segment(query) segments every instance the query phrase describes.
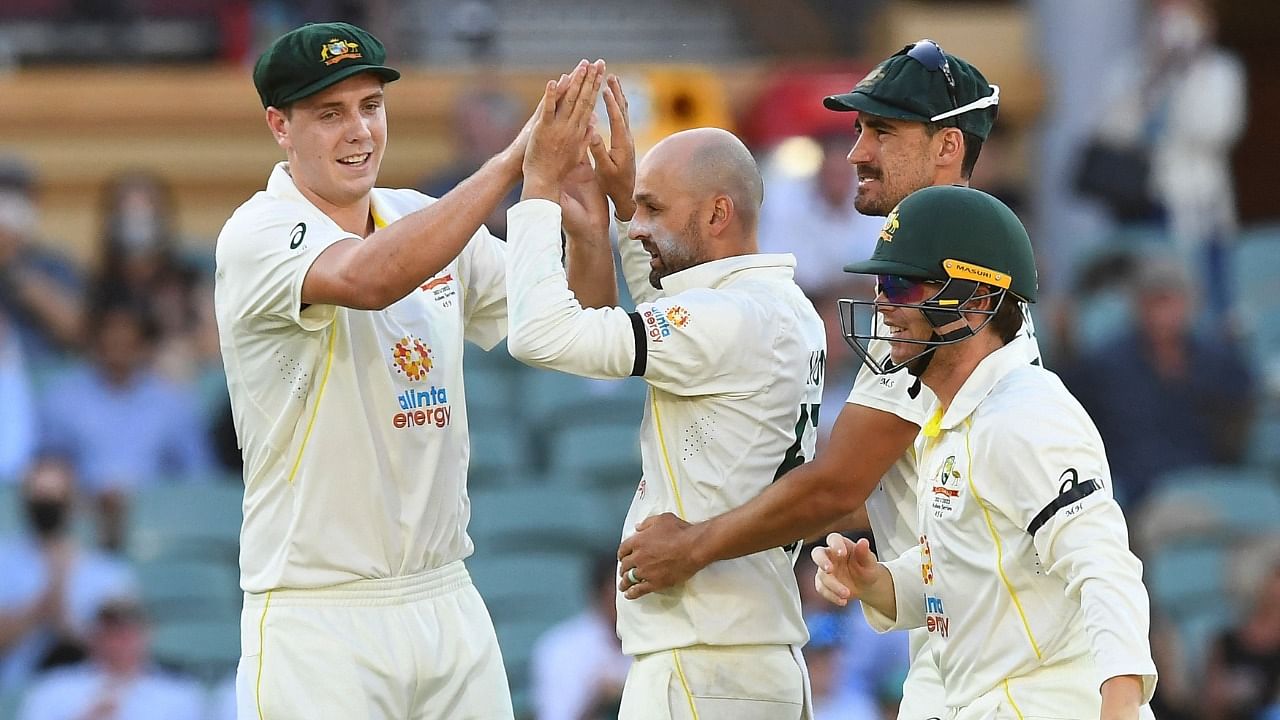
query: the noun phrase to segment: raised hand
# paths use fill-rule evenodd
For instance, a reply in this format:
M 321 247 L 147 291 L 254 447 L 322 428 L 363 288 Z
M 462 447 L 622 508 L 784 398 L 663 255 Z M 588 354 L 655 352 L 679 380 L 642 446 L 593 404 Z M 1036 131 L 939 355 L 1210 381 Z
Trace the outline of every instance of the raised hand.
M 600 86 L 604 70 L 604 62 L 599 60 L 594 63 L 581 62 L 574 70 L 562 95 L 557 99 L 560 84 L 556 81 L 548 81 L 531 132 L 523 163 L 525 182 L 521 198 L 544 198 L 559 203 L 561 186 L 565 178 L 585 156 L 587 139 L 592 126 L 592 111 Z
M 620 220 L 629 221 L 634 212 L 633 196 L 636 168 L 634 141 L 629 124 L 628 103 L 617 76 L 610 74 L 604 87 L 603 94 L 610 125 L 610 140 L 607 146 L 599 132 L 592 132 L 590 140 L 590 148 L 602 186 L 615 205 L 615 213 Z
M 572 240 L 602 241 L 607 250 L 610 219 L 606 195 L 589 161 L 584 157 L 563 180 L 560 200 L 563 228 Z

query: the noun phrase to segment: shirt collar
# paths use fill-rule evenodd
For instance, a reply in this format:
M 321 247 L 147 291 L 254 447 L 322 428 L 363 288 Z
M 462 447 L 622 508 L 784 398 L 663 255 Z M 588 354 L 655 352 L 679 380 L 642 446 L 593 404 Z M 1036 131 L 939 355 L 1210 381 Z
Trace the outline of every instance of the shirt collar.
M 1023 338 L 1015 338 L 1014 342 L 1007 344 L 991 353 L 982 360 L 962 385 L 941 419 L 939 427 L 943 430 L 950 430 L 959 425 L 975 411 L 980 403 L 988 396 L 996 384 L 1012 371 L 1028 364 L 1025 349 L 1017 345 Z M 935 405 L 934 416 L 940 407 Z
M 732 275 L 740 271 L 756 269 L 772 269 L 786 272 L 787 277 L 794 276 L 795 260 L 794 256 L 788 253 L 778 254 L 752 254 L 733 256 L 703 263 L 666 276 L 662 280 L 662 289 L 670 295 L 694 288 L 713 288 L 721 286 Z
M 269 177 L 266 188 L 267 194 L 286 200 L 305 203 L 327 218 L 328 216 L 321 211 L 304 195 L 298 189 L 289 172 L 287 160 L 276 163 Z M 376 230 L 384 227 L 395 219 L 389 208 L 384 207 L 379 199 L 379 194 L 376 189 L 370 193 L 370 207 Z

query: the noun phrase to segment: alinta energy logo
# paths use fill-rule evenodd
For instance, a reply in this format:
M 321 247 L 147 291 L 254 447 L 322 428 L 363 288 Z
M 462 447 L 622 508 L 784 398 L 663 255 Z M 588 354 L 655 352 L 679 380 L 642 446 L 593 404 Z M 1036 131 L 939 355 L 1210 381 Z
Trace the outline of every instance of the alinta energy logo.
M 405 336 L 395 343 L 391 352 L 392 363 L 398 373 L 415 385 L 401 392 L 396 399 L 400 409 L 392 418 L 392 425 L 397 429 L 424 427 L 444 428 L 449 424 L 451 417 L 451 408 L 448 403 L 446 388 L 431 384 L 425 388 L 420 385 L 427 381 L 434 364 L 432 352 L 427 344 L 420 338 Z

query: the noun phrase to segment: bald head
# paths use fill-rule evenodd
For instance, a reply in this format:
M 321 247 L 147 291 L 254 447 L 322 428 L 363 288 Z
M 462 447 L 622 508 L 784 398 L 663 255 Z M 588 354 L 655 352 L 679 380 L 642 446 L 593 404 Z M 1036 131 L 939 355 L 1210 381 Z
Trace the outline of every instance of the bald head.
M 756 227 L 763 198 L 763 182 L 757 165 L 750 151 L 734 134 L 720 128 L 697 128 L 672 134 L 655 145 L 644 158 L 641 167 L 652 169 L 660 166 L 667 169 L 670 182 L 681 190 L 700 200 L 714 195 L 724 195 L 731 199 L 735 214 L 742 223 L 746 232 L 753 233 Z

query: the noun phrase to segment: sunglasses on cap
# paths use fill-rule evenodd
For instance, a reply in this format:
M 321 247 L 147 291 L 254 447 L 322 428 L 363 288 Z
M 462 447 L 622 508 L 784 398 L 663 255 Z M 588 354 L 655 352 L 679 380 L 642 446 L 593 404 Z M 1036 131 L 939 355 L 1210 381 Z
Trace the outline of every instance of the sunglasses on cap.
M 941 284 L 936 281 L 918 279 L 895 275 L 876 275 L 876 288 L 877 294 L 882 294 L 890 303 L 898 305 L 919 305 L 937 293 L 937 288 L 929 286 Z
M 924 39 L 916 43 L 907 50 L 907 56 L 918 62 L 930 72 L 941 71 L 945 79 L 948 96 L 952 106 L 951 110 L 931 117 L 929 121 L 934 122 L 959 115 L 977 109 L 981 109 L 998 105 L 1000 92 L 999 86 L 990 83 L 992 94 L 961 106 L 958 102 L 956 94 L 957 86 L 946 55 L 935 41 Z

